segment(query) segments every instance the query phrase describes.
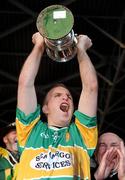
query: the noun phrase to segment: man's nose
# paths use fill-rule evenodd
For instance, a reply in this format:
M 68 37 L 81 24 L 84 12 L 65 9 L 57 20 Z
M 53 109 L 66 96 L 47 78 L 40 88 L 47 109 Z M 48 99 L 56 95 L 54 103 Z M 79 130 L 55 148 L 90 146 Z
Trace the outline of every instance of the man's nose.
M 65 93 L 63 96 L 63 99 L 68 100 L 68 97 Z
M 108 150 L 112 147 L 110 146 L 108 146 L 107 145 L 106 150 Z

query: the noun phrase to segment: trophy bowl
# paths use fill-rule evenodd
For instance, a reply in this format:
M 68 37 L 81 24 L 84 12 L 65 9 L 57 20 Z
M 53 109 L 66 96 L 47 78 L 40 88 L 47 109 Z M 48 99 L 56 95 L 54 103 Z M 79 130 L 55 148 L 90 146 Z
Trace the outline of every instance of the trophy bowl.
M 37 28 L 40 33 L 44 38 L 45 42 L 47 55 L 53 60 L 59 62 L 66 62 L 72 59 L 76 54 L 77 49 L 76 47 L 77 39 L 72 28 L 73 28 L 74 22 L 74 18 L 72 13 L 69 9 L 64 6 L 60 5 L 51 5 L 42 10 L 39 15 L 38 15 L 36 24 Z

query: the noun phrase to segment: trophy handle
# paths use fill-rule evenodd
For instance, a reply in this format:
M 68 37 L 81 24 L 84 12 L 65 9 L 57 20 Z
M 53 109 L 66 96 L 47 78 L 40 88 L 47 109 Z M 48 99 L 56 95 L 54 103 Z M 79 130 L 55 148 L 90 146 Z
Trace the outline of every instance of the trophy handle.
M 74 34 L 74 41 L 76 45 L 78 41 L 77 39 L 78 35 L 78 34 Z

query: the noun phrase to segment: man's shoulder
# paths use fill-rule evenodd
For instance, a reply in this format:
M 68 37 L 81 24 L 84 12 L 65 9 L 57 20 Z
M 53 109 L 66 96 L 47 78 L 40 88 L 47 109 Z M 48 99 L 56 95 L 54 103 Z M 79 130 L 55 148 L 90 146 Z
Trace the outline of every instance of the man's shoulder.
M 0 171 L 8 168 L 12 168 L 11 164 L 9 162 L 5 157 L 1 156 L 0 157 Z
M 0 148 L 0 157 L 3 157 L 8 155 L 8 152 L 5 148 L 1 147 Z

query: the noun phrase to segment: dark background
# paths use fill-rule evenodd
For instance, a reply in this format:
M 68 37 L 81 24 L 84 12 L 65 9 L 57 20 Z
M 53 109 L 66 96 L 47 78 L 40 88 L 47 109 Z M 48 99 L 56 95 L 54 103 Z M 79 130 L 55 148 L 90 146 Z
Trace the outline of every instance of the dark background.
M 76 34 L 87 34 L 92 39 L 93 45 L 91 49 L 88 52 L 97 71 L 99 83 L 98 115 L 98 119 L 99 129 L 102 131 L 113 130 L 123 137 L 125 137 L 124 123 L 125 117 L 125 91 L 124 87 L 125 81 L 125 62 L 124 64 L 125 56 L 125 8 L 123 0 L 49 0 L 8 0 L 4 0 L 2 5 L 0 7 L 0 127 L 2 128 L 15 120 L 15 115 L 18 77 L 25 59 L 30 52 L 33 46 L 31 40 L 32 34 L 37 31 L 36 26 L 36 19 L 41 10 L 50 5 L 56 4 L 60 4 L 65 6 L 71 10 L 74 16 L 74 25 L 73 29 Z M 81 88 L 81 84 L 76 57 L 71 60 L 71 61 L 64 63 L 53 62 L 45 53 L 42 61 L 36 81 L 36 89 L 39 101 L 41 103 L 48 87 L 57 81 L 65 83 L 69 87 L 72 92 L 74 97 L 75 106 L 76 108 Z

